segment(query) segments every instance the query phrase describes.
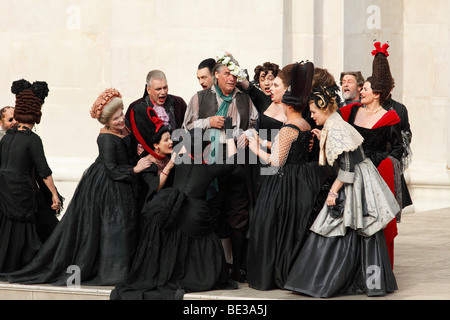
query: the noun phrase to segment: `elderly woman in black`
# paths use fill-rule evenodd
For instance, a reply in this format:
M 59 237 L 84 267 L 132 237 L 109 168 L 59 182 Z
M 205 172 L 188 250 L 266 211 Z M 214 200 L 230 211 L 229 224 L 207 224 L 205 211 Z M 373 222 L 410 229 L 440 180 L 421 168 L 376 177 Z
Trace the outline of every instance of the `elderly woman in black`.
M 90 110 L 91 117 L 97 120 L 103 125 L 97 138 L 99 155 L 95 161 L 83 174 L 66 211 L 54 231 L 30 263 L 18 271 L 1 275 L 2 280 L 23 284 L 44 283 L 56 285 L 88 284 L 93 285 L 114 285 L 124 279 L 135 252 L 136 244 L 137 216 L 136 205 L 138 173 L 149 167 L 151 163 L 148 158 L 143 158 L 136 163 L 131 151 L 123 114 L 123 103 L 120 92 L 112 88 L 102 91 Z

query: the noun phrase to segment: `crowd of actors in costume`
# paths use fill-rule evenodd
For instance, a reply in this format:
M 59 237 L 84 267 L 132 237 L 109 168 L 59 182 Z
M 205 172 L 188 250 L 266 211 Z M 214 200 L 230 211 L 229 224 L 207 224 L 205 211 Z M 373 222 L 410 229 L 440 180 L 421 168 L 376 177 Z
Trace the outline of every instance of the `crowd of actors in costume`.
M 330 73 L 308 61 L 296 62 L 283 67 L 271 62 L 256 66 L 252 82 L 231 53 L 222 52 L 214 59 L 206 59 L 198 65 L 197 77 L 202 87 L 187 104 L 182 98 L 168 93 L 167 79 L 162 71 L 154 70 L 148 73 L 143 97 L 135 101 L 125 110 L 121 92 L 113 88 L 105 89 L 93 104 L 89 114 L 103 125 L 97 138 L 99 156 L 83 174 L 61 220 L 56 217 L 63 207 L 63 200 L 54 183 L 41 140 L 32 128 L 41 120 L 41 109 L 50 89 L 45 81 L 14 80 L 11 90 L 16 97 L 15 107 L 7 107 L 1 110 L 2 137 L 0 143 L 0 281 L 12 283 L 66 285 L 73 279 L 70 266 L 78 266 L 80 284 L 113 286 L 110 299 L 182 299 L 185 293 L 218 289 L 234 289 L 246 281 L 250 287 L 259 290 L 283 289 L 316 297 L 362 294 L 381 296 L 398 290 L 394 272 L 394 242 L 402 209 L 412 203 L 403 175 L 410 162 L 411 131 L 405 106 L 391 99 L 394 81 L 389 68 L 387 46 L 375 43 L 372 75 L 365 80 L 360 72 L 342 72 L 339 87 Z

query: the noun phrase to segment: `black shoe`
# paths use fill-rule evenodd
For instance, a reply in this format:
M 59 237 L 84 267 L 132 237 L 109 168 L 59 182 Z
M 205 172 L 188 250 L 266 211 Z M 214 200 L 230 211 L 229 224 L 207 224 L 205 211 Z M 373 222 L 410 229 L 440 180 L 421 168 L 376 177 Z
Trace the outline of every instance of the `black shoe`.
M 242 269 L 236 270 L 237 269 L 233 269 L 230 276 L 232 280 L 234 280 L 238 282 L 245 283 L 247 282 L 247 278 L 246 271 Z

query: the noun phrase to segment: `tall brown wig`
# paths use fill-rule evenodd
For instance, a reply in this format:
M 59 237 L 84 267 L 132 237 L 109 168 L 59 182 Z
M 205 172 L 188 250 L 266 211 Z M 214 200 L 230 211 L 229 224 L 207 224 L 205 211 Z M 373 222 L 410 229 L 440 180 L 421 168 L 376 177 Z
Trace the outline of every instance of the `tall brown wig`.
M 372 76 L 367 79 L 366 81 L 371 83 L 371 87 L 374 93 L 380 94 L 380 104 L 383 104 L 389 96 L 391 90 L 393 86 L 393 80 L 390 69 L 389 63 L 387 58 L 389 55 L 387 51 L 389 45 L 385 44 L 381 47 L 379 42 L 374 44 L 376 49 L 372 53 L 374 56 L 372 71 Z

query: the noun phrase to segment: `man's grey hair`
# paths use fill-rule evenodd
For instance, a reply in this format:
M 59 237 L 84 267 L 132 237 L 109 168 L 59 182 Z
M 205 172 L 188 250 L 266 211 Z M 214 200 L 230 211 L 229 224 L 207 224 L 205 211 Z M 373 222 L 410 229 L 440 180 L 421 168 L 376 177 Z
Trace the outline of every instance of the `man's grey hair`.
M 342 72 L 340 76 L 340 84 L 342 87 L 342 81 L 344 76 L 346 75 L 350 75 L 355 77 L 357 84 L 357 86 L 361 86 L 360 87 L 364 86 L 364 84 L 365 80 L 360 71 L 352 71 L 348 72 Z
M 165 75 L 162 71 L 158 70 L 151 70 L 147 75 L 146 79 L 146 83 L 148 87 L 151 87 L 151 83 L 153 79 L 164 80 L 166 80 L 166 76 Z

